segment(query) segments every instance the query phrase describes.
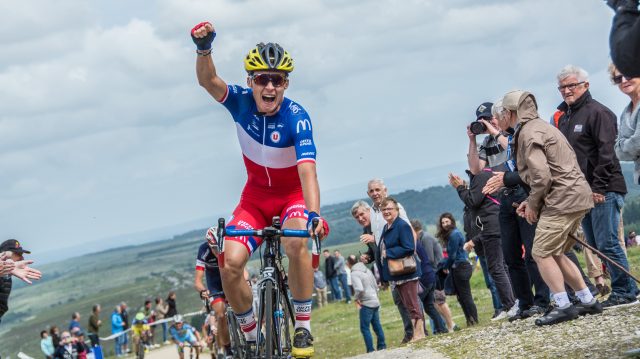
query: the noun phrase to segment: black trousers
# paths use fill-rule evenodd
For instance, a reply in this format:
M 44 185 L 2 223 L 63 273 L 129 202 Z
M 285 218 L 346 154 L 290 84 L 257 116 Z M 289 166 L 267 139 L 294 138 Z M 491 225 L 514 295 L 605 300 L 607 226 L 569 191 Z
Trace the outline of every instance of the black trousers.
M 472 296 L 470 285 L 470 280 L 473 269 L 469 262 L 458 262 L 452 270 L 453 276 L 453 281 L 456 293 L 457 299 L 462 308 L 468 325 L 472 325 L 478 323 L 478 318 L 477 309 Z
M 515 304 L 515 300 L 510 279 L 508 274 L 508 270 L 506 267 L 501 243 L 501 239 L 499 235 L 487 235 L 483 233 L 480 236 L 480 241 L 487 263 L 489 273 L 494 282 L 503 310 L 508 310 Z
M 520 185 L 515 189 L 508 189 L 502 194 L 499 219 L 500 223 L 503 254 L 507 265 L 515 297 L 519 300 L 519 306 L 522 311 L 534 305 L 546 308 L 549 304 L 549 289 L 540 274 L 536 263 L 531 254 L 536 227 L 535 223 L 531 225 L 523 218 L 517 215 L 513 203 L 519 203 L 528 197 L 527 192 Z M 523 245 L 525 250 L 524 259 L 522 249 Z M 532 284 L 535 289 L 535 296 L 532 290 Z
M 636 11 L 623 9 L 617 12 L 613 19 L 610 37 L 611 56 L 614 63 L 621 73 L 629 78 L 640 77 L 640 14 Z

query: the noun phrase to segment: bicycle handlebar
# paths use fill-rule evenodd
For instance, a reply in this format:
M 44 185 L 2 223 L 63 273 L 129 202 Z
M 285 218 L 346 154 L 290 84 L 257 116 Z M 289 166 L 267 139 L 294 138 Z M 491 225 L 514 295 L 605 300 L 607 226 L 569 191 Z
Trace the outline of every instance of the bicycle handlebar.
M 280 230 L 273 228 L 272 230 L 267 228 L 265 229 L 254 230 L 236 229 L 224 229 L 225 236 L 235 237 L 240 236 L 255 236 L 262 237 L 269 236 L 292 237 L 300 237 L 307 238 L 311 236 L 307 230 L 286 229 Z

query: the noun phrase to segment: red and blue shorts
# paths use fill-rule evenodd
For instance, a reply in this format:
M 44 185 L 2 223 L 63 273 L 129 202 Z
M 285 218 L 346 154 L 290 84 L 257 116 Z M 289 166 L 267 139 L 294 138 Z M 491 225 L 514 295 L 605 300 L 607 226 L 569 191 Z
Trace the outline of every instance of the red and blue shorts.
M 279 215 L 283 226 L 287 220 L 297 218 L 307 220 L 308 216 L 308 212 L 306 208 L 302 190 L 301 188 L 287 188 L 283 190 L 276 190 L 267 188 L 253 187 L 246 186 L 243 191 L 240 202 L 234 211 L 232 216 L 227 225 L 228 229 L 260 229 L 272 224 L 272 218 Z M 263 238 L 258 238 L 251 236 L 244 236 L 242 237 L 226 237 L 226 240 L 236 241 L 242 243 L 247 249 L 250 255 L 262 244 Z

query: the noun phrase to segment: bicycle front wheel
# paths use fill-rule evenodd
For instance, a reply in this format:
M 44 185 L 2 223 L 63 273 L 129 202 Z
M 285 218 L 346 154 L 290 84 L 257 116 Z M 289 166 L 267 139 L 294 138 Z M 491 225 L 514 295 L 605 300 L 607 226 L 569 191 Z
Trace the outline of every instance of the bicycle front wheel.
M 263 308 L 264 318 L 264 328 L 265 332 L 264 349 L 264 358 L 268 359 L 272 359 L 274 352 L 274 328 L 273 323 L 274 309 L 273 305 L 274 293 L 273 283 L 270 281 L 266 281 L 264 288 L 262 304 L 264 304 Z

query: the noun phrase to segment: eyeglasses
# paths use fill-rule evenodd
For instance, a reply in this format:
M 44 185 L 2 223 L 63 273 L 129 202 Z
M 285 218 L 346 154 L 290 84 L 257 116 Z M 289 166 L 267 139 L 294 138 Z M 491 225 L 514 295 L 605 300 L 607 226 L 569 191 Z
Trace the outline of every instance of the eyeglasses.
M 398 208 L 392 207 L 388 207 L 386 208 L 382 208 L 381 211 L 383 212 L 396 210 Z
M 613 83 L 617 85 L 621 84 L 624 80 L 629 80 L 623 75 L 616 75 L 618 76 L 613 76 L 611 79 Z
M 72 337 L 70 336 L 62 336 L 61 339 L 69 339 Z
M 267 86 L 271 82 L 274 87 L 279 87 L 283 86 L 286 80 L 285 76 L 280 74 L 276 74 L 262 73 L 263 74 L 252 75 L 252 79 L 254 83 L 260 86 Z
M 565 90 L 573 91 L 578 86 L 585 83 L 585 81 L 583 81 L 581 82 L 568 84 L 566 85 L 558 86 L 558 90 L 561 92 L 563 92 Z

